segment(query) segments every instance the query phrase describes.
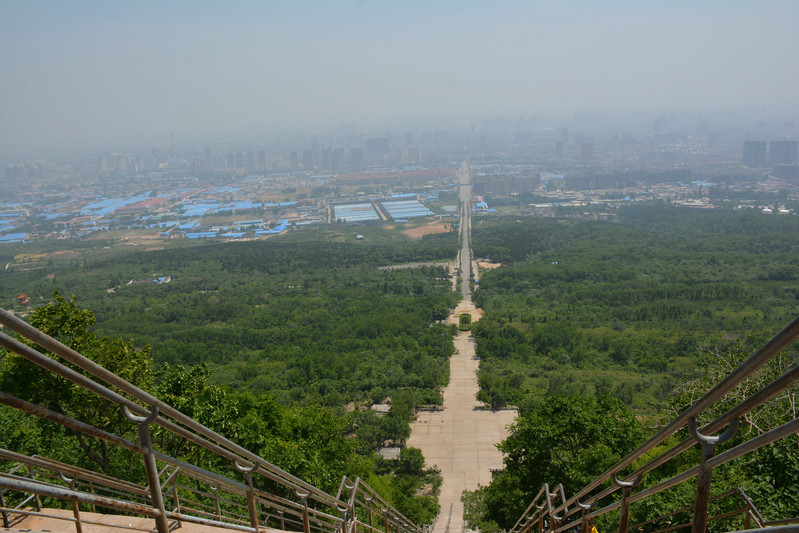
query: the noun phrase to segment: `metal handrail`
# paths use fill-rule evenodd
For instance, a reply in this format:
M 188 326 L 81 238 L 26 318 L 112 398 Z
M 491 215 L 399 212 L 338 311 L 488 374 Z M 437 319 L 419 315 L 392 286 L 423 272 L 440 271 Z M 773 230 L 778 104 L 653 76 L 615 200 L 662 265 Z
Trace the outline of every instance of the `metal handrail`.
M 21 356 L 47 370 L 119 406 L 125 417 L 138 428 L 138 443 L 0 391 L 0 403 L 100 439 L 143 456 L 148 482 L 146 488 L 133 489 L 127 482 L 47 459 L 23 456 L 6 450 L 8 460 L 34 465 L 69 482 L 69 487 L 0 474 L 0 497 L 8 489 L 72 500 L 77 527 L 80 531 L 78 502 L 109 507 L 155 518 L 159 533 L 168 533 L 168 518 L 246 531 L 259 531 L 270 520 L 299 527 L 306 533 L 354 532 L 358 527 L 369 527 L 371 532 L 421 533 L 422 529 L 411 522 L 359 478 L 354 483 L 345 477 L 340 487 L 351 487 L 352 492 L 342 499 L 342 489 L 334 496 L 285 471 L 180 412 L 18 318 L 0 307 L 0 323 L 26 339 L 97 378 L 92 379 L 0 331 L 0 346 Z M 243 474 L 244 483 L 166 455 L 154 449 L 149 428 L 152 423 L 229 461 Z M 377 528 L 358 519 L 358 512 L 372 514 L 372 502 L 376 503 L 384 518 L 384 528 Z M 284 494 L 276 494 L 259 489 L 253 483 L 253 477 L 267 479 L 283 489 Z M 209 487 L 207 492 L 192 489 L 179 481 L 182 476 Z M 114 490 L 115 497 L 93 494 L 97 486 Z M 76 489 L 80 478 L 89 481 L 91 493 Z M 227 514 L 223 506 L 247 510 L 245 515 Z M 164 501 L 173 500 L 175 510 L 167 510 Z M 155 461 L 169 465 L 158 472 Z M 202 500 L 213 502 L 213 514 Z M 144 503 L 133 501 L 134 497 L 145 499 Z M 194 499 L 186 500 L 188 494 L 193 494 Z
M 725 378 L 647 441 L 572 496 L 554 508 L 550 507 L 550 493 L 545 483 L 509 533 L 528 533 L 536 522 L 541 530 L 546 519 L 551 532 L 563 532 L 581 525 L 585 529 L 588 521 L 616 509 L 622 509 L 621 533 L 627 531 L 625 513 L 629 505 L 694 477 L 699 477 L 694 513 L 693 531 L 705 531 L 710 489 L 710 474 L 715 467 L 799 431 L 799 419 L 795 419 L 723 452 L 715 456 L 716 445 L 733 436 L 740 417 L 766 402 L 778 394 L 799 383 L 799 365 L 792 368 L 700 429 L 696 427 L 696 418 L 744 380 L 751 376 L 763 366 L 799 338 L 799 317 L 797 317 Z M 700 464 L 659 483 L 632 494 L 630 484 L 641 480 L 648 473 L 691 448 L 698 443 L 702 448 L 702 459 Z M 692 435 L 651 460 L 622 479 L 615 477 L 624 469 L 683 428 L 690 428 Z M 598 503 L 615 493 L 619 488 L 623 488 L 623 498 L 596 509 Z M 706 437 L 727 426 L 729 431 L 720 437 Z M 753 511 L 756 523 L 763 524 L 762 516 Z M 595 493 L 596 489 L 612 481 L 609 486 Z M 748 506 L 753 509 L 751 501 L 743 494 Z M 574 518 L 582 508 L 582 517 Z

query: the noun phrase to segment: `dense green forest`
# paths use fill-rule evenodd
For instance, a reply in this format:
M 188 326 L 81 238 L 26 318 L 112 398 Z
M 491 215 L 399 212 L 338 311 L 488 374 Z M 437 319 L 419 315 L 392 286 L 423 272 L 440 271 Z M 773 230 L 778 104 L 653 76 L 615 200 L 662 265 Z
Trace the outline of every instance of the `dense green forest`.
M 218 243 L 173 243 L 147 250 L 104 241 L 86 242 L 62 254 L 49 243 L 3 248 L 1 260 L 9 264 L 0 280 L 3 307 L 26 311 L 15 303 L 17 293 L 28 293 L 34 306 L 30 321 L 177 408 L 283 468 L 333 493 L 344 474 L 363 477 L 412 519 L 421 523 L 431 521 L 438 509 L 434 496 L 418 494 L 422 487 L 435 491 L 441 482 L 436 470 L 426 469 L 419 450 L 406 449 L 396 463 L 383 460 L 373 452 L 387 443 L 403 443 L 409 434 L 409 423 L 418 404 L 441 402 L 440 388 L 447 383 L 455 327 L 440 323 L 459 299 L 445 268 L 437 267 L 379 269 L 389 265 L 452 260 L 456 253 L 455 235 L 432 235 L 416 241 L 377 227 L 331 227 L 319 232 L 298 232 L 265 241 Z M 79 461 L 84 466 L 117 475 L 141 477 L 144 472 L 132 471 L 127 455 L 4 408 L 0 410 L 0 425 L 4 430 L 0 445 L 14 450 Z M 75 398 L 75 391 L 18 358 L 1 354 L 1 389 L 125 436 L 130 429 L 118 415 L 109 416 L 109 407 L 89 398 Z M 195 459 L 198 453 L 182 441 L 156 434 L 157 447 L 177 457 Z M 368 407 L 372 402 L 391 401 L 390 412 L 381 418 Z M 231 467 L 206 458 L 206 466 L 226 474 Z M 170 276 L 169 283 L 136 282 Z
M 481 399 L 489 405 L 535 406 L 545 395 L 609 393 L 620 398 L 629 406 L 647 411 L 658 410 L 677 383 L 692 373 L 707 351 L 738 341 L 756 345 L 788 323 L 799 311 L 799 217 L 761 215 L 751 210 L 704 211 L 653 205 L 618 210 L 618 223 L 567 219 L 477 219 L 473 233 L 474 253 L 503 263 L 503 267 L 482 273 L 474 299 L 486 314 L 473 328 L 480 362 Z
M 521 411 L 501 449 L 506 455 L 504 470 L 487 486 L 464 496 L 468 521 L 485 533 L 511 527 L 543 483 L 562 483 L 570 495 L 637 447 L 660 425 L 692 403 L 799 313 L 799 217 L 765 215 L 749 210 L 700 211 L 659 205 L 618 209 L 618 223 L 569 218 L 476 218 L 473 239 L 474 253 L 503 263 L 503 267 L 481 273 L 475 300 L 486 313 L 473 329 L 481 362 L 479 373 L 480 398 L 490 406 L 517 405 Z M 739 486 L 748 492 L 768 520 L 799 515 L 797 440 L 796 434 L 718 469 L 714 474 L 714 495 Z M 730 447 L 794 418 L 796 387 L 745 419 Z M 695 481 L 671 488 L 649 502 L 632 506 L 631 524 L 693 503 Z M 644 486 L 651 486 L 697 463 L 696 449 L 648 474 Z M 757 377 L 761 386 L 798 363 L 799 350 L 795 345 Z M 717 416 L 743 397 L 739 389 L 704 417 Z M 618 514 L 608 516 L 598 524 L 601 531 L 618 525 Z M 659 448 L 663 451 L 687 436 L 680 433 Z
M 409 450 L 392 466 L 371 453 L 384 442 L 404 442 L 415 405 L 440 402 L 456 327 L 439 323 L 459 299 L 443 267 L 384 270 L 380 266 L 452 259 L 457 247 L 454 235 L 432 235 L 413 242 L 380 227 L 338 227 L 286 235 L 265 242 L 204 243 L 174 242 L 162 249 L 141 250 L 101 241 L 85 242 L 68 254 L 58 254 L 52 244 L 0 248 L 0 261 L 11 264 L 0 277 L 2 306 L 13 309 L 16 295 L 25 291 L 37 305 L 52 301 L 54 290 L 79 295 L 78 303 L 92 314 L 83 319 L 91 352 L 109 354 L 108 367 L 126 361 L 121 370 L 188 414 L 296 474 L 329 489 L 343 473 L 362 476 L 415 519 L 427 522 L 436 512 L 435 500 L 417 497 L 420 487 L 440 484 L 435 471 L 425 469 L 417 451 Z M 564 484 L 570 494 L 640 444 L 661 423 L 706 390 L 733 364 L 799 314 L 799 219 L 744 210 L 705 211 L 652 205 L 619 209 L 617 222 L 562 218 L 475 217 L 472 239 L 475 254 L 504 264 L 480 274 L 474 297 L 485 316 L 471 325 L 480 359 L 479 398 L 491 407 L 518 405 L 520 414 L 501 450 L 507 455 L 505 470 L 488 486 L 466 496 L 470 523 L 487 532 L 510 527 L 543 482 Z M 719 488 L 743 486 L 773 518 L 799 513 L 795 435 L 747 460 L 718 470 L 713 483 Z M 1 409 L 2 445 L 22 451 L 55 450 L 56 457 L 68 457 L 84 444 Z M 100 416 L 5 356 L 0 373 L 3 389 L 54 403 L 78 417 Z M 693 487 L 683 483 L 646 507 L 633 507 L 634 521 L 690 503 Z M 767 407 L 732 443 L 786 420 L 793 406 L 789 396 Z M 691 454 L 647 476 L 647 485 L 688 467 Z M 97 455 L 96 467 L 113 472 L 125 466 L 124 458 Z M 391 412 L 381 419 L 365 405 L 391 398 Z M 176 456 L 194 453 L 179 442 L 158 442 Z M 771 375 L 797 362 L 799 351 L 793 347 Z M 37 308 L 45 326 L 54 306 Z M 168 275 L 170 283 L 131 283 Z
M 129 341 L 98 336 L 94 333 L 95 317 L 91 311 L 79 308 L 75 298 L 67 299 L 57 293 L 55 301 L 37 309 L 30 317 L 31 324 L 78 351 L 147 392 L 151 393 L 196 420 L 286 470 L 331 493 L 335 493 L 343 475 L 363 477 L 409 517 L 421 523 L 431 521 L 439 507 L 432 494 L 420 495 L 418 490 L 426 485 L 433 493 L 440 485 L 440 476 L 435 469 L 426 469 L 419 450 L 407 448 L 394 465 L 382 459 L 373 451 L 373 443 L 360 437 L 357 417 L 354 413 L 344 416 L 332 409 L 316 405 L 284 405 L 271 394 L 259 394 L 248 391 L 232 391 L 211 381 L 205 364 L 189 367 L 165 364 L 154 370 L 149 346 L 138 347 Z M 27 454 L 38 454 L 136 482 L 145 483 L 142 461 L 132 460 L 132 453 L 88 435 L 84 435 L 0 405 L 0 447 Z M 0 390 L 122 437 L 135 440 L 136 428 L 122 416 L 118 406 L 69 383 L 14 354 L 0 352 Z M 153 441 L 157 449 L 173 457 L 191 462 L 234 479 L 238 476 L 231 462 L 158 427 L 154 429 Z M 47 501 L 46 505 L 60 506 L 59 501 Z
M 79 295 L 80 304 L 96 314 L 98 335 L 131 339 L 138 345 L 150 344 L 155 363 L 208 364 L 214 379 L 231 387 L 272 393 L 284 403 L 309 399 L 332 407 L 363 400 L 381 401 L 399 391 L 414 391 L 414 403 L 439 403 L 439 388 L 448 381 L 448 358 L 453 350 L 451 328 L 438 323 L 458 301 L 443 267 L 378 270 L 379 266 L 422 261 L 449 260 L 456 255 L 455 235 L 432 235 L 417 241 L 390 237 L 395 234 L 376 228 L 343 228 L 338 233 L 357 229 L 368 237 L 365 241 L 304 232 L 266 241 L 200 244 L 140 252 L 132 248 L 96 249 L 62 260 L 50 258 L 45 264 L 31 269 L 13 268 L 0 278 L 0 293 L 10 309 L 17 293 L 26 292 L 34 303 L 51 300 L 53 290 Z M 127 283 L 162 276 L 172 276 L 169 283 Z

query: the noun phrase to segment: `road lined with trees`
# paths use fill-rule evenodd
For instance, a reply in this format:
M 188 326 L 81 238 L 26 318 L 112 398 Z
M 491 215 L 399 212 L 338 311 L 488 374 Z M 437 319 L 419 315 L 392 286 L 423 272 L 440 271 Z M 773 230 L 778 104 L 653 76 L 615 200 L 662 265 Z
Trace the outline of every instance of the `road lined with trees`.
M 435 524 L 434 533 L 459 532 L 464 530 L 462 494 L 464 490 L 473 490 L 490 482 L 493 471 L 502 467 L 502 454 L 495 446 L 508 435 L 507 427 L 515 417 L 515 410 L 492 411 L 483 409 L 477 398 L 479 388 L 477 380 L 478 359 L 475 354 L 475 341 L 467 327 L 459 332 L 455 340 L 456 351 L 449 360 L 449 382 L 443 392 L 443 404 L 440 410 L 418 412 L 407 444 L 422 450 L 428 466 L 438 468 L 443 480 L 439 501 L 441 510 Z M 457 263 L 460 269 L 463 298 L 449 318 L 451 324 L 463 323 L 463 316 L 473 316 L 476 321 L 479 315 L 471 300 L 471 260 L 470 231 L 471 189 L 469 163 L 463 163 L 459 172 L 461 210 L 460 249 Z

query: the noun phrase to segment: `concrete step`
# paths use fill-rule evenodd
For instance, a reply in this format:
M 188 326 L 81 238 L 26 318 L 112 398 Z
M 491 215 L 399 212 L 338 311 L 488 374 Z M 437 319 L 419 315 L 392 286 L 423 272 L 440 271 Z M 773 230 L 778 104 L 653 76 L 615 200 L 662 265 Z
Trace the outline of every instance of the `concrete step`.
M 42 513 L 52 516 L 44 517 L 37 516 L 17 517 L 11 517 L 10 522 L 11 527 L 7 529 L 2 527 L 2 521 L 0 521 L 0 533 L 12 532 L 17 533 L 71 533 L 76 531 L 72 511 L 63 509 L 43 509 Z M 87 512 L 80 511 L 83 533 L 155 532 L 155 524 L 152 518 L 135 517 Z M 179 524 L 175 521 L 170 521 L 170 531 L 174 533 L 231 533 L 229 529 L 185 523 Z M 263 528 L 271 533 L 279 533 L 279 530 Z

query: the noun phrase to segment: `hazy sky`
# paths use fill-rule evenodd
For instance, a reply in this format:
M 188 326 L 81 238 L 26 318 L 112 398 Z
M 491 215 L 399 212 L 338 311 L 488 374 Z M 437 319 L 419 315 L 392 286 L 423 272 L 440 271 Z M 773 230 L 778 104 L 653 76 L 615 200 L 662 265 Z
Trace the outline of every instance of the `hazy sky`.
M 658 109 L 724 109 L 751 106 L 799 108 L 799 30 L 799 1 L 528 1 L 524 2 L 474 1 L 165 1 L 1 0 L 0 5 L 0 156 L 26 155 L 38 147 L 148 137 L 167 139 L 170 131 L 184 137 L 240 129 L 251 131 L 333 122 L 373 124 L 435 116 L 528 116 L 539 113 Z

